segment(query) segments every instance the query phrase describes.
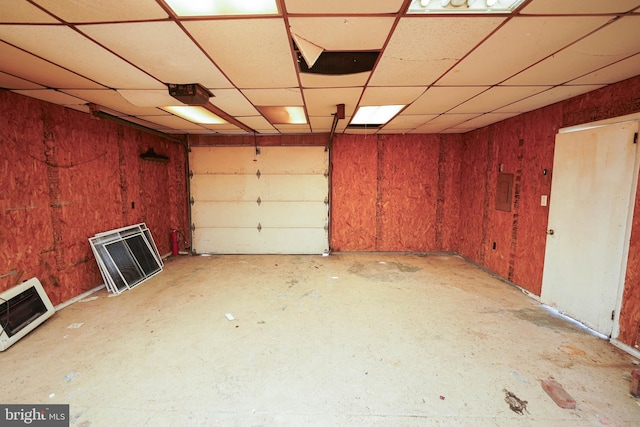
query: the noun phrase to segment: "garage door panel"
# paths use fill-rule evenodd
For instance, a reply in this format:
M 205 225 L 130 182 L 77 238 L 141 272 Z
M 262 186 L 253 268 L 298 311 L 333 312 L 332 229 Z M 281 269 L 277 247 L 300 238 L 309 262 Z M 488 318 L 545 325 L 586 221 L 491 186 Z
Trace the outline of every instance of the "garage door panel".
M 189 159 L 193 174 L 190 183 L 190 194 L 192 198 L 193 250 L 197 253 L 267 253 L 317 254 L 328 252 L 328 177 L 328 154 L 323 147 L 260 147 L 259 154 L 254 147 L 193 147 Z
M 272 229 L 264 228 L 260 231 L 255 229 L 222 228 L 195 230 L 194 235 L 194 250 L 198 253 L 243 254 L 251 253 L 262 254 L 322 254 L 326 249 L 322 242 L 328 239 L 327 230 L 314 228 L 310 229 L 300 228 L 281 229 L 277 228 Z M 298 242 L 293 246 L 291 242 Z
M 194 174 L 243 174 L 254 175 L 259 169 L 262 174 L 324 174 L 327 170 L 327 154 L 322 147 L 259 147 L 260 154 L 256 154 L 255 147 L 192 147 L 193 153 L 196 149 L 198 154 L 190 159 L 190 167 Z
M 196 226 L 197 231 L 204 228 L 235 227 L 246 228 L 256 227 L 260 221 L 260 207 L 254 202 L 214 202 L 197 202 L 197 209 L 192 209 L 192 221 Z
M 261 173 L 272 174 L 314 174 L 323 175 L 327 170 L 327 155 L 323 147 L 289 147 L 293 150 L 281 150 L 280 147 L 262 147 L 260 156 L 257 156 L 256 166 L 260 169 Z
M 324 202 L 291 202 L 279 203 L 267 202 L 259 205 L 254 202 L 201 202 L 199 208 L 192 211 L 192 222 L 196 225 L 197 229 L 206 228 L 235 227 L 246 228 L 257 228 L 259 223 L 263 228 L 275 227 L 279 228 L 294 227 L 307 227 L 324 228 L 327 222 L 327 208 Z
M 221 200 L 255 201 L 259 198 L 264 201 L 285 201 L 289 200 L 304 201 L 323 201 L 327 195 L 327 177 L 315 175 L 297 175 L 293 176 L 281 175 L 261 176 L 260 180 L 256 176 L 244 175 L 194 175 L 191 184 L 191 195 L 196 200 L 208 201 Z
M 254 147 L 232 147 L 193 147 L 191 153 L 193 154 L 190 158 L 190 169 L 195 174 L 255 174 L 256 170 L 256 162 L 253 161 L 256 156 Z

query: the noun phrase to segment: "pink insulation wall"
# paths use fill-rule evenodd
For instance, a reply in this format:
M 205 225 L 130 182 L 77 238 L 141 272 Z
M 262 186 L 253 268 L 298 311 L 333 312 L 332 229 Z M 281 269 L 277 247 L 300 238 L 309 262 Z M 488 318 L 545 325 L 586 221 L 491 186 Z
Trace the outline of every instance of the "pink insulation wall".
M 458 213 L 459 193 L 458 180 L 459 166 L 458 157 L 460 136 L 451 135 L 385 135 L 375 136 L 353 135 L 337 135 L 334 141 L 332 155 L 332 168 L 331 249 L 338 251 L 455 251 L 455 231 Z
M 161 254 L 169 252 L 169 234 L 172 229 L 187 231 L 187 217 L 184 150 L 178 143 L 87 114 L 5 91 L 0 91 L 0 176 L 2 180 L 0 196 L 0 231 L 3 247 L 0 253 L 0 292 L 30 277 L 38 277 L 54 304 L 58 304 L 95 287 L 103 282 L 87 238 L 97 233 L 145 221 L 151 231 Z M 139 155 L 149 148 L 169 157 L 169 163 L 154 163 L 140 159 Z
M 491 125 L 464 135 L 460 159 L 461 167 L 460 217 L 458 231 L 459 253 L 538 296 L 541 292 L 548 214 L 548 207 L 541 206 L 541 195 L 550 195 L 553 175 L 553 155 L 556 135 L 559 128 L 640 112 L 640 76 L 634 78 L 537 110 Z M 640 193 L 637 193 L 620 321 L 619 340 L 631 346 L 640 344 L 640 263 L 640 208 Z M 514 181 L 512 211 L 507 213 L 495 209 L 496 181 L 500 164 L 505 172 L 514 174 Z

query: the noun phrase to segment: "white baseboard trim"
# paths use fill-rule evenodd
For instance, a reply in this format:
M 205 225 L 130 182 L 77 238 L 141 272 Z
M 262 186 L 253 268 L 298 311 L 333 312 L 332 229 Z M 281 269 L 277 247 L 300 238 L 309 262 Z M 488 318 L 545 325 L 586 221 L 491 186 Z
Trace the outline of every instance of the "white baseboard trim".
M 636 358 L 640 361 L 640 352 L 639 350 L 619 341 L 619 340 L 615 339 L 611 339 L 610 342 L 616 347 L 628 353 Z
M 55 311 L 58 311 L 80 300 L 85 298 L 90 295 L 105 287 L 105 284 L 102 284 L 98 286 L 77 296 L 57 305 L 57 306 L 54 307 Z

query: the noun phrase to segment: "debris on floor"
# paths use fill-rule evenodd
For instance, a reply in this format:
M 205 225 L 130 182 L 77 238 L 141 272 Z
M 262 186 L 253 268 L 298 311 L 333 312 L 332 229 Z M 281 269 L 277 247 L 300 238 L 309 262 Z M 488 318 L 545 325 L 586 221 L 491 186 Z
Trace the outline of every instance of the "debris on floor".
M 84 322 L 80 322 L 82 323 L 73 323 L 67 326 L 67 329 L 77 329 L 83 326 L 84 324 Z
M 522 383 L 526 384 L 530 384 L 528 380 L 529 379 L 527 379 L 519 374 L 519 373 L 515 371 L 511 371 L 512 376 L 517 380 Z
M 630 393 L 635 397 L 640 397 L 640 369 L 635 369 L 631 371 L 631 376 Z
M 78 375 L 79 374 L 75 372 L 71 372 L 66 375 L 65 375 L 64 379 L 66 382 L 70 382 L 75 379 Z
M 84 303 L 93 301 L 99 298 L 98 296 L 91 296 L 93 297 L 88 297 L 80 300 L 79 302 Z
M 234 316 L 230 313 L 226 313 L 225 315 L 228 320 L 231 321 L 235 320 Z
M 576 409 L 576 402 L 574 398 L 565 391 L 562 385 L 553 380 L 550 379 L 541 381 L 542 387 L 545 391 L 554 401 L 559 407 L 566 409 Z
M 502 390 L 505 392 L 505 401 L 509 406 L 512 411 L 518 414 L 523 415 L 526 411 L 528 414 L 527 406 L 528 402 L 520 399 L 516 395 L 509 391 L 505 389 Z

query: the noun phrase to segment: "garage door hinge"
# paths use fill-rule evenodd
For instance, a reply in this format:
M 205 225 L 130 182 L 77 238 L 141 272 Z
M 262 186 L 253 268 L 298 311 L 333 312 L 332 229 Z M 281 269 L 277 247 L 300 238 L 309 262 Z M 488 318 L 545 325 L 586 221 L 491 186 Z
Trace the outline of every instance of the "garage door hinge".
M 329 204 L 329 200 L 328 196 L 325 196 L 324 200 L 324 204 L 327 205 Z
M 190 197 L 190 204 L 193 205 L 194 205 L 195 202 L 194 197 Z
M 612 310 L 611 319 L 612 320 L 616 319 L 615 318 L 615 310 Z
M 192 223 L 190 228 L 191 228 L 192 231 L 195 231 L 196 227 L 194 223 Z
M 190 179 L 192 179 L 194 175 L 193 171 L 191 170 L 190 170 L 188 175 Z
M 634 135 L 634 138 L 633 143 L 636 144 L 637 144 L 638 140 L 638 133 L 637 131 Z
M 261 202 L 261 197 L 258 197 L 256 201 L 258 205 L 259 206 L 260 206 L 262 201 Z
M 329 177 L 329 171 L 327 168 L 324 173 L 324 177 L 327 178 Z
M 257 228 L 260 233 L 262 228 L 261 223 L 259 223 L 258 222 L 258 224 Z
M 256 173 L 257 178 L 260 179 L 261 175 L 261 173 L 259 169 L 258 169 Z

